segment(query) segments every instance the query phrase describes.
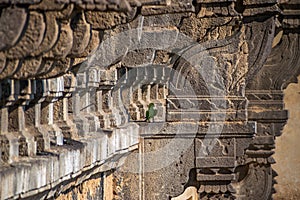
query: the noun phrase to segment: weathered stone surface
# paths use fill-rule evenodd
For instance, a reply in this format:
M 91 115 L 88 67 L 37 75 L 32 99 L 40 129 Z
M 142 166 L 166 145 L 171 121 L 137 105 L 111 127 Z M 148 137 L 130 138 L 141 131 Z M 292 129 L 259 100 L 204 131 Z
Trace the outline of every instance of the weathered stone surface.
M 42 63 L 41 64 L 39 70 L 38 68 L 38 73 L 36 74 L 39 78 L 46 74 L 52 69 L 53 63 L 55 61 L 51 60 L 43 59 Z
M 273 179 L 276 174 L 272 170 L 275 137 L 281 136 L 281 131 L 289 115 L 284 109 L 282 89 L 295 80 L 299 72 L 299 3 L 295 1 L 253 0 L 242 1 L 190 0 L 144 0 L 116 1 L 96 0 L 18 1 L 2 0 L 1 4 L 0 51 L 0 175 L 3 186 L 0 190 L 1 199 L 14 198 L 43 199 L 56 197 L 63 193 L 59 198 L 91 198 L 100 192 L 103 198 L 128 199 L 178 199 L 182 198 L 219 199 L 247 198 L 252 199 L 269 199 L 272 195 Z M 95 183 L 89 192 L 84 189 Z M 109 178 L 99 176 L 105 171 Z
M 191 4 L 185 4 L 173 5 L 173 4 L 169 6 L 143 6 L 142 9 L 141 14 L 146 16 L 149 15 L 154 15 L 170 13 L 190 12 L 191 12 L 195 11 L 193 5 Z
M 9 7 L 1 10 L 0 22 L 1 26 L 0 31 L 0 49 L 1 51 L 11 47 L 16 43 L 21 35 L 22 32 L 26 22 L 27 14 L 26 10 L 25 9 L 16 7 L 17 8 L 11 8 Z
M 81 55 L 81 56 L 86 57 L 93 54 L 97 49 L 101 41 L 100 40 L 100 33 L 98 31 L 94 30 L 92 30 L 92 31 L 89 43 L 87 47 L 86 47 L 84 52 Z
M 59 35 L 59 26 L 57 23 L 56 18 L 56 14 L 52 12 L 46 12 L 45 15 L 45 20 L 46 28 L 42 43 L 40 45 L 31 55 L 36 56 L 40 55 L 50 50 L 54 46 L 58 39 Z
M 55 45 L 50 51 L 45 54 L 45 57 L 50 58 L 64 58 L 70 53 L 73 46 L 73 33 L 72 31 L 69 23 L 62 23 L 61 25 L 60 23 L 59 37 L 55 44 Z
M 1 0 L 0 4 L 1 3 L 2 4 L 33 4 L 38 3 L 42 0 Z
M 61 4 L 56 2 L 56 1 L 47 0 L 43 0 L 43 1 L 38 2 L 38 4 L 34 4 L 29 6 L 29 9 L 36 10 L 62 10 L 64 8 L 65 4 Z
M 163 147 L 172 139 L 156 140 L 147 139 L 140 145 L 143 145 L 144 152 L 137 153 L 137 151 L 133 152 L 133 157 L 129 156 L 120 170 L 115 172 L 116 188 L 121 187 L 119 191 L 115 193 L 114 198 L 125 199 L 136 199 L 140 195 L 138 191 L 143 191 L 145 199 L 166 199 L 177 196 L 183 192 L 185 187 L 193 186 L 197 186 L 193 176 L 194 172 L 190 169 L 194 168 L 192 149 L 193 148 L 189 142 L 187 142 L 188 146 L 185 152 L 176 152 L 176 147 L 169 148 L 170 152 L 163 152 L 157 157 L 153 157 L 150 160 L 146 153 L 154 152 L 158 149 Z M 153 171 L 147 171 L 147 169 L 155 168 L 155 164 L 163 164 L 164 160 L 168 160 L 166 156 L 174 153 L 178 153 L 177 158 L 174 162 L 166 165 L 166 167 Z M 131 173 L 131 169 L 139 169 L 140 166 L 140 170 L 145 170 L 142 176 L 139 176 L 137 172 Z M 139 163 L 137 159 L 138 153 L 143 158 L 145 155 L 146 162 Z M 178 140 L 179 143 L 186 143 L 185 139 Z M 167 183 L 172 180 L 173 184 L 169 184 Z M 118 182 L 121 178 L 122 181 Z M 144 183 L 141 185 L 138 183 Z M 162 192 L 163 189 L 166 192 Z
M 29 59 L 23 60 L 20 66 L 21 69 L 16 72 L 13 76 L 12 78 L 20 79 L 21 78 L 26 78 L 35 77 L 38 72 L 38 70 L 40 67 L 42 63 L 42 59 L 40 56 L 39 58 Z
M 131 28 L 151 27 L 156 27 L 174 26 L 179 27 L 182 19 L 190 16 L 190 13 L 173 13 L 169 14 L 154 15 L 144 16 L 140 16 L 138 17 L 129 24 Z
M 6 64 L 6 58 L 4 54 L 2 53 L 0 53 L 0 73 L 2 73 L 5 68 Z
M 56 199 L 60 200 L 69 199 L 76 199 L 80 200 L 93 199 L 104 199 L 104 197 L 103 190 L 104 190 L 103 186 L 103 182 L 105 178 L 100 174 L 98 174 L 93 177 L 93 178 L 82 183 L 76 187 L 71 191 L 68 192 L 64 194 L 65 193 L 60 194 Z
M 299 34 L 290 33 L 288 34 L 284 34 L 280 40 L 280 44 L 275 47 L 268 58 L 265 64 L 266 67 L 263 68 L 258 76 L 259 78 L 254 79 L 250 82 L 252 87 L 253 87 L 265 90 L 270 89 L 278 89 L 285 88 L 289 83 L 297 80 L 296 74 L 298 73 L 299 69 L 299 62 L 298 55 L 299 51 L 298 51 L 300 43 L 299 42 Z M 265 77 L 271 73 L 272 73 L 272 77 L 267 79 L 263 77 Z M 284 57 L 283 55 L 289 55 L 288 57 Z
M 272 5 L 272 6 L 267 7 L 267 10 L 266 8 L 252 9 L 251 8 L 245 9 L 244 13 L 242 14 L 245 16 L 261 15 L 263 15 L 269 13 L 279 13 L 280 11 L 280 10 L 276 5 Z
M 159 0 L 161 1 L 153 0 L 138 0 L 140 1 L 142 5 L 169 5 L 171 1 L 169 0 Z
M 136 10 L 134 10 L 129 13 L 107 12 L 95 12 L 89 11 L 85 13 L 87 22 L 92 25 L 92 28 L 95 29 L 110 29 L 118 25 L 127 23 L 131 21 L 134 17 L 136 12 Z
M 72 55 L 75 56 L 79 56 L 83 53 L 85 49 L 88 45 L 90 41 L 90 37 L 91 29 L 90 25 L 85 21 L 84 15 L 83 13 L 79 13 L 75 18 L 72 24 L 71 23 L 71 27 L 73 30 L 73 46 L 71 52 Z
M 24 34 L 17 44 L 13 47 L 6 51 L 7 57 L 13 59 L 21 59 L 28 55 L 36 49 L 38 48 L 38 47 L 41 43 L 42 42 L 45 30 L 45 24 L 42 15 L 36 12 L 30 12 L 29 17 L 28 26 L 27 24 L 26 30 Z
M 52 64 L 50 71 L 47 72 L 47 73 L 39 77 L 46 78 L 50 78 L 56 76 L 62 75 L 66 73 L 72 66 L 72 59 L 68 58 L 65 58 L 65 59 L 54 61 Z
M 4 67 L 4 69 L 2 71 L 0 75 L 0 79 L 4 79 L 5 78 L 10 77 L 16 72 L 18 68 L 21 64 L 19 60 L 6 60 Z
M 221 39 L 232 36 L 236 31 L 235 29 L 239 29 L 238 28 L 240 21 L 238 18 L 231 17 L 221 18 L 202 18 L 192 14 L 191 17 L 183 19 L 182 25 L 180 27 L 180 31 L 196 40 L 196 41 L 201 42 L 207 41 L 212 39 L 215 37 Z M 215 32 L 210 31 L 210 29 L 215 29 Z
M 124 66 L 131 67 L 145 66 L 151 64 L 153 60 L 154 56 L 154 51 L 151 49 L 147 49 L 143 50 L 139 50 L 132 52 L 128 52 L 124 57 L 122 63 Z

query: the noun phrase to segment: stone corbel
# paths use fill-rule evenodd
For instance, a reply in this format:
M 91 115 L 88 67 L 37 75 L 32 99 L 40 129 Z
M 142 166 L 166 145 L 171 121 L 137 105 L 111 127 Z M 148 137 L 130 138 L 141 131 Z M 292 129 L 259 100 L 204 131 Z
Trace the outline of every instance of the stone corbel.
M 37 143 L 37 153 L 41 153 L 46 151 L 50 149 L 50 140 L 49 133 L 42 128 L 40 127 L 42 123 L 41 121 L 43 117 L 42 114 L 42 109 L 41 105 L 46 99 L 49 94 L 47 82 L 46 80 L 32 80 L 33 84 L 34 84 L 35 90 L 34 98 L 27 107 L 26 118 L 27 121 L 30 121 L 31 126 L 28 128 L 31 133 L 35 135 L 35 139 Z
M 63 76 L 64 84 L 64 86 L 63 97 L 54 103 L 54 107 L 56 111 L 56 123 L 62 131 L 64 138 L 68 138 L 69 139 L 78 137 L 78 131 L 76 127 L 76 126 L 72 120 L 73 118 L 72 113 L 73 112 L 69 113 L 72 109 L 72 95 L 75 90 L 76 84 L 76 80 L 75 76 L 71 73 L 70 73 Z
M 53 112 L 57 112 L 54 108 L 54 103 L 60 99 L 63 95 L 63 91 L 64 87 L 63 83 L 63 79 L 61 76 L 60 78 L 48 79 L 44 80 L 44 85 L 43 83 L 44 91 L 48 91 L 48 95 L 46 97 L 44 102 L 42 102 L 41 107 L 41 123 L 39 127 L 40 132 L 43 132 L 43 136 L 49 134 L 50 139 L 52 144 L 57 145 L 63 145 L 63 135 L 61 129 L 55 123 L 55 113 Z
M 86 72 L 81 72 L 76 74 L 76 78 L 77 86 L 73 94 L 72 98 L 73 120 L 77 127 L 79 136 L 83 138 L 86 133 L 89 133 L 90 127 L 90 125 L 88 119 L 83 115 L 82 114 L 82 109 L 86 108 L 88 102 L 87 101 L 86 91 L 87 77 Z M 85 95 L 85 99 L 81 97 L 83 96 L 81 95 Z
M 1 148 L 4 153 L 3 160 L 7 162 L 12 162 L 16 160 L 19 156 L 31 156 L 36 154 L 36 142 L 33 134 L 29 133 L 27 128 L 31 126 L 31 124 L 25 122 L 28 120 L 25 117 L 26 107 L 32 99 L 34 95 L 35 89 L 32 84 L 31 80 L 22 81 L 10 79 L 6 80 L 3 80 L 1 86 L 2 91 L 8 90 L 5 97 L 5 92 L 2 98 L 3 102 L 1 110 L 1 134 L 3 137 L 1 138 L 2 142 Z
M 1 99 L 1 132 L 0 136 L 1 142 L 1 155 L 2 153 L 1 159 L 2 161 L 10 163 L 17 159 L 19 155 L 19 147 L 18 138 L 12 134 L 10 134 L 11 128 L 9 123 L 11 122 L 10 117 L 10 107 L 14 105 L 14 101 L 17 100 L 18 96 L 16 91 L 15 84 L 14 80 L 8 79 L 6 79 L 1 81 L 1 90 L 2 94 Z M 16 116 L 17 120 L 18 116 Z

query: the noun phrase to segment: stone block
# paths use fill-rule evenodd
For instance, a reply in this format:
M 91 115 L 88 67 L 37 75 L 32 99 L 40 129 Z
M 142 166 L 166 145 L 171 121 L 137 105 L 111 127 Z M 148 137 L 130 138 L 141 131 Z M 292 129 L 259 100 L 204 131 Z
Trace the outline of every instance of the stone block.
M 93 12 L 91 11 L 85 12 L 86 19 L 89 24 L 91 24 L 92 29 L 110 29 L 118 25 L 127 23 L 131 21 L 134 17 L 136 12 L 136 9 L 131 10 L 133 11 L 127 13 L 109 12 Z
M 16 7 L 14 8 L 9 7 L 7 8 L 2 10 L 2 12 L 0 18 L 0 22 L 2 25 L 0 29 L 1 34 L 0 37 L 0 44 L 1 42 L 0 49 L 1 51 L 11 47 L 16 44 L 20 37 L 26 22 L 26 19 L 27 13 L 25 9 Z M 9 33 L 11 34 L 5 34 L 3 33 L 7 31 L 11 32 Z

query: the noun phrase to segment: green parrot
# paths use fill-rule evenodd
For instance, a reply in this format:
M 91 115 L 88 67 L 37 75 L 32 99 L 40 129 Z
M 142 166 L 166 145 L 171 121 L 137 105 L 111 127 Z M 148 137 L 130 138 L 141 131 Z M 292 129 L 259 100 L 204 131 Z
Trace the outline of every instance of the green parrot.
M 146 112 L 146 121 L 149 122 L 150 122 L 151 117 L 152 118 L 152 120 L 157 113 L 157 111 L 158 110 L 154 109 L 154 104 L 152 103 L 151 102 L 148 106 L 148 110 Z

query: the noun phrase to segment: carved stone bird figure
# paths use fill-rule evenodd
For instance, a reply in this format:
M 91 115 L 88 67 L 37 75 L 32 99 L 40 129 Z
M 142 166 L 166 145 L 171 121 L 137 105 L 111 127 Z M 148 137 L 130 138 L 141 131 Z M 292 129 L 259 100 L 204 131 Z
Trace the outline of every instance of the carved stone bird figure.
M 148 106 L 148 110 L 146 112 L 146 121 L 149 122 L 150 122 L 151 118 L 153 121 L 154 116 L 156 116 L 157 112 L 156 108 L 155 110 L 154 108 L 154 104 L 152 103 L 151 102 Z

